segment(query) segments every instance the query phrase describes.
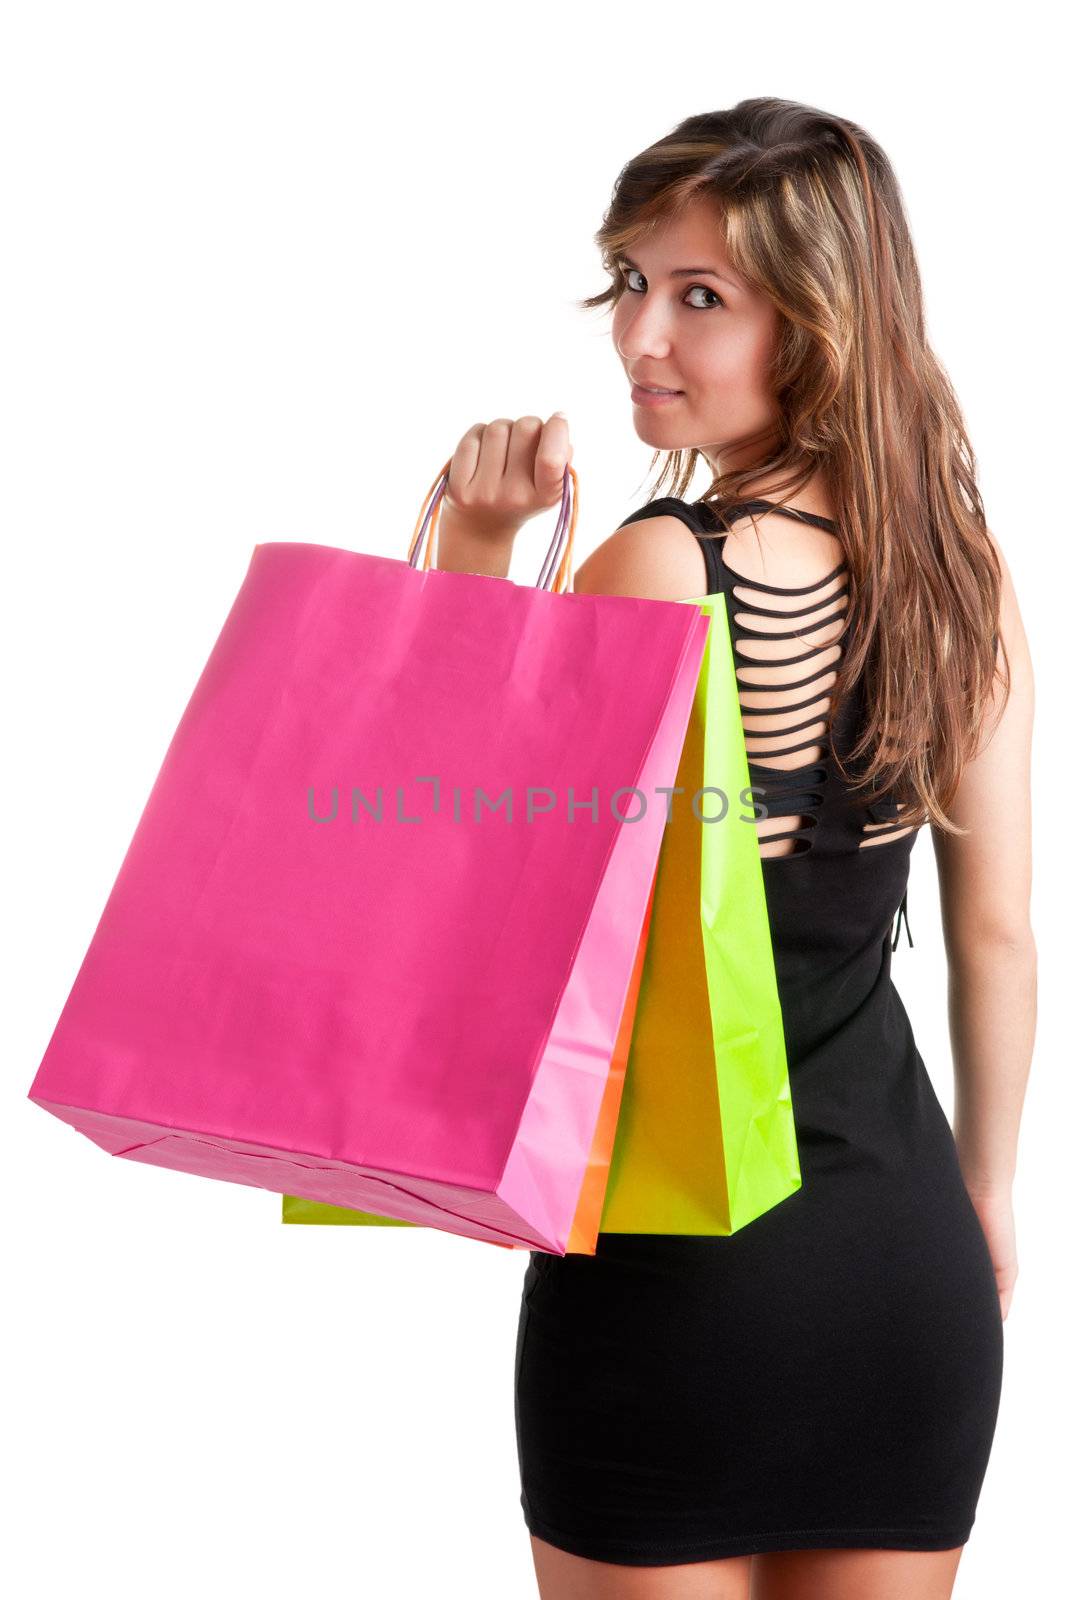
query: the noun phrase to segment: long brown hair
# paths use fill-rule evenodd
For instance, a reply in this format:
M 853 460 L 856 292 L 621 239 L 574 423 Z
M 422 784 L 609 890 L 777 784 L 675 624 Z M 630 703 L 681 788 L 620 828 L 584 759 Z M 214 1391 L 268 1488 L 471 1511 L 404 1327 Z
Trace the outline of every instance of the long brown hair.
M 702 196 L 716 196 L 731 264 L 779 309 L 781 331 L 770 373 L 779 413 L 780 435 L 760 463 L 716 477 L 713 502 L 727 511 L 753 497 L 753 485 L 772 474 L 783 503 L 820 472 L 833 501 L 839 537 L 851 572 L 851 632 L 828 708 L 828 719 L 858 681 L 867 715 L 850 760 L 852 781 L 868 801 L 890 794 L 903 804 L 898 820 L 963 832 L 946 817 L 966 764 L 977 752 L 997 666 L 1001 578 L 977 485 L 975 461 L 953 386 L 927 341 L 921 282 L 898 183 L 883 149 L 859 126 L 843 118 L 779 98 L 752 98 L 726 110 L 691 116 L 624 166 L 595 239 L 613 283 L 601 293 L 578 302 L 580 309 L 615 306 L 626 285 L 617 256 Z M 670 451 L 652 492 L 684 496 L 702 451 Z

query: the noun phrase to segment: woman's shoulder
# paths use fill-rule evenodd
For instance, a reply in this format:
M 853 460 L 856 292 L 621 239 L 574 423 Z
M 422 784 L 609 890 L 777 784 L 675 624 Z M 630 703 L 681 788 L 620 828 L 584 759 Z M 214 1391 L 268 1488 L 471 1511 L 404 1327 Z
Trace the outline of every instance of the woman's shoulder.
M 622 520 L 612 534 L 591 553 L 574 575 L 575 593 L 600 593 L 669 600 L 695 599 L 709 592 L 709 561 L 692 535 L 701 532 L 701 524 L 686 502 L 663 496 L 646 504 Z

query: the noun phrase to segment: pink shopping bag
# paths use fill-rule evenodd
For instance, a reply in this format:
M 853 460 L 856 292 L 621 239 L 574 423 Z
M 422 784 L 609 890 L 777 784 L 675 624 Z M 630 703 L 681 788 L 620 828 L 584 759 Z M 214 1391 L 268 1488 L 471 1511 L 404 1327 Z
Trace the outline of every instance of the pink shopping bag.
M 576 477 L 568 467 L 556 533 L 536 587 L 419 566 L 431 554 L 448 465 L 428 497 L 407 561 L 308 543 L 260 544 L 178 727 L 31 1088 L 30 1098 L 116 1156 L 425 1224 L 502 1245 L 566 1249 L 603 1099 L 666 821 L 666 792 L 675 782 L 709 625 L 698 609 L 666 602 L 567 593 L 576 516 Z

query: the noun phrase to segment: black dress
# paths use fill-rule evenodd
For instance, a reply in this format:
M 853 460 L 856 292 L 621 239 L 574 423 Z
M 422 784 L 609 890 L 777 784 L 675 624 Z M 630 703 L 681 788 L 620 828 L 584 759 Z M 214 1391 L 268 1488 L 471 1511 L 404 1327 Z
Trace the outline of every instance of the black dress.
M 523 1516 L 530 1532 L 563 1549 L 595 1559 L 635 1565 L 673 1564 L 762 1551 L 819 1547 L 954 1548 L 968 1540 L 992 1444 L 1002 1385 L 1003 1329 L 992 1259 L 961 1174 L 952 1131 L 928 1075 L 890 971 L 894 912 L 904 911 L 914 829 L 897 828 L 893 796 L 871 808 L 851 793 L 826 757 L 825 694 L 844 641 L 841 622 L 850 578 L 845 561 L 815 584 L 788 589 L 741 577 L 721 559 L 726 519 L 706 504 L 664 497 L 625 520 L 674 513 L 701 538 L 710 592 L 726 594 L 753 784 L 781 828 L 760 837 L 803 1184 L 786 1199 L 730 1236 L 600 1235 L 594 1256 L 532 1252 L 523 1285 L 515 1354 L 515 1415 Z M 849 695 L 829 735 L 845 759 L 859 710 Z M 779 760 L 808 751 L 809 763 L 785 771 Z M 790 513 L 832 531 L 835 524 L 810 514 Z

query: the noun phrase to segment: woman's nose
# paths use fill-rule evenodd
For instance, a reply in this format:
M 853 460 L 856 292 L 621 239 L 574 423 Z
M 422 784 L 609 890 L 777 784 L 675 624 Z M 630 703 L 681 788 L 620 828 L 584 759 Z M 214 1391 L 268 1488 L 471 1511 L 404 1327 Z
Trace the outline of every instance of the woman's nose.
M 621 356 L 628 360 L 637 360 L 644 357 L 660 360 L 669 355 L 671 344 L 669 325 L 669 314 L 652 302 L 647 300 L 638 307 L 629 311 L 617 329 L 616 344 Z

